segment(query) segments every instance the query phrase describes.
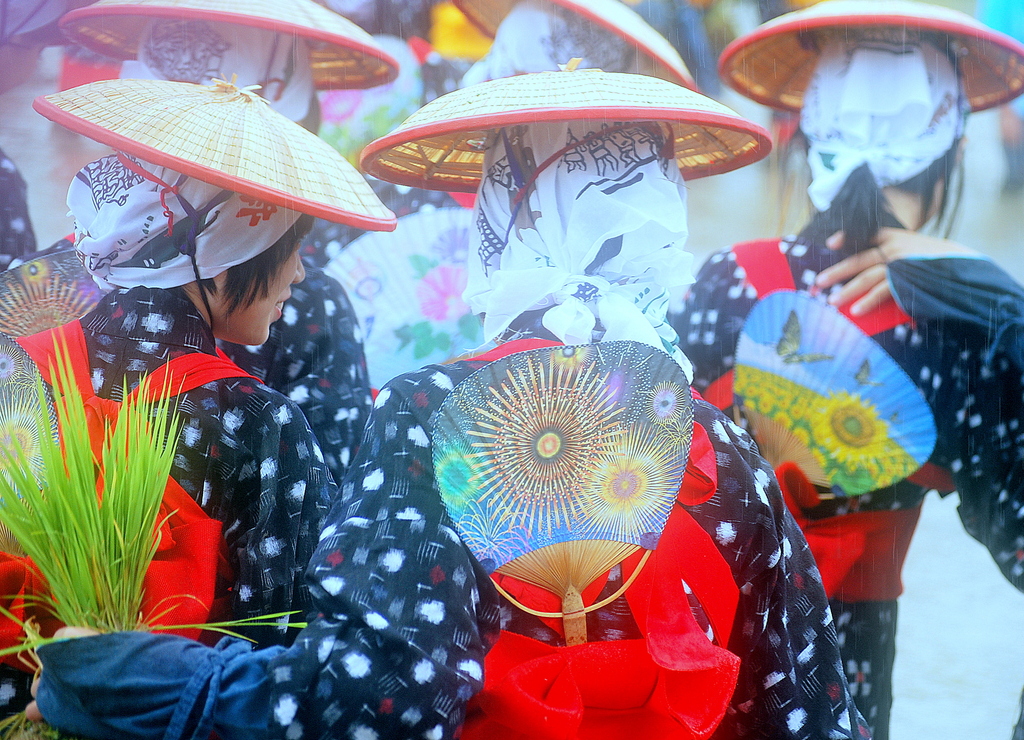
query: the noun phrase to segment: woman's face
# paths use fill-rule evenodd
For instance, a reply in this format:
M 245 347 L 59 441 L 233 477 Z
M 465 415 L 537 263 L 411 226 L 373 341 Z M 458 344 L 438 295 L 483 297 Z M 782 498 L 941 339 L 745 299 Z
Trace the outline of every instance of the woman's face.
M 242 345 L 262 345 L 268 338 L 270 325 L 281 317 L 284 303 L 291 295 L 291 286 L 305 279 L 305 270 L 299 254 L 297 243 L 290 256 L 279 268 L 268 282 L 268 293 L 264 296 L 257 296 L 252 303 L 237 308 L 229 313 L 224 297 L 226 272 L 214 278 L 217 288 L 217 293 L 209 295 L 210 307 L 213 313 L 212 324 L 215 336 L 219 339 Z

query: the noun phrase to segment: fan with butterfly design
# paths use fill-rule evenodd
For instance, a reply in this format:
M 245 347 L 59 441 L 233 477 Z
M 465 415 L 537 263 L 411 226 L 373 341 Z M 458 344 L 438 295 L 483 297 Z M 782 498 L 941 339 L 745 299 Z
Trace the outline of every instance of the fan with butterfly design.
M 539 616 L 562 618 L 567 645 L 586 642 L 585 614 L 618 597 L 630 584 L 629 578 L 615 595 L 585 607 L 581 594 L 596 578 L 639 549 L 653 550 L 668 519 L 685 471 L 693 427 L 693 409 L 689 387 L 679 366 L 665 352 L 637 342 L 618 341 L 526 351 L 493 361 L 461 382 L 446 398 L 435 419 L 433 429 L 435 474 L 444 504 L 463 540 L 487 571 L 504 574 L 549 591 L 562 599 L 561 613 L 537 613 L 504 594 L 522 609 Z
M 12 336 L 26 336 L 62 325 L 83 315 L 94 307 L 104 292 L 96 284 L 81 263 L 73 249 L 28 261 L 0 274 L 0 331 Z
M 760 300 L 747 316 L 737 344 L 734 391 L 751 422 L 752 430 L 768 460 L 776 466 L 797 456 L 811 456 L 801 467 L 810 480 L 830 486 L 836 495 L 859 495 L 898 482 L 913 474 L 928 460 L 937 439 L 934 418 L 926 399 L 896 361 L 874 340 L 832 306 L 803 292 L 777 291 Z

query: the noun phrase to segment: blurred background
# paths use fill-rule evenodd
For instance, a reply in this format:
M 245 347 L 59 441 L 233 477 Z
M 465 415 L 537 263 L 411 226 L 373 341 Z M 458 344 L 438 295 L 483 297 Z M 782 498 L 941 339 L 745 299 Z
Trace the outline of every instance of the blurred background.
M 940 740 L 1009 739 L 1018 714 L 1018 702 L 1024 678 L 1024 596 L 1004 581 L 985 549 L 965 534 L 956 514 L 956 495 L 941 500 L 933 494 L 927 501 L 905 570 L 906 593 L 901 597 L 892 728 L 893 740 Z M 66 187 L 80 166 L 107 153 L 106 149 L 45 120 L 30 109 L 33 98 L 57 90 L 62 69 L 62 50 L 45 49 L 38 74 L 26 84 L 0 96 L 0 147 L 17 163 L 28 186 L 30 212 L 39 247 L 44 248 L 73 230 L 65 203 Z M 807 206 L 803 190 L 784 191 L 779 174 L 783 166 L 798 167 L 774 156 L 757 165 L 690 184 L 690 245 L 698 266 L 711 251 L 742 240 L 784 234 L 805 221 Z M 1003 192 L 1004 165 L 997 110 L 973 115 L 968 123 L 963 200 L 952 238 L 990 255 L 1019 281 L 1024 283 L 1024 239 L 1019 225 L 1024 215 L 1024 192 Z M 713 45 L 721 46 L 730 34 L 747 31 L 759 22 L 758 8 L 752 0 L 717 0 L 706 9 L 705 18 Z M 752 120 L 769 125 L 768 110 L 723 89 L 714 95 Z M 972 0 L 949 0 L 939 3 L 973 14 L 976 6 Z

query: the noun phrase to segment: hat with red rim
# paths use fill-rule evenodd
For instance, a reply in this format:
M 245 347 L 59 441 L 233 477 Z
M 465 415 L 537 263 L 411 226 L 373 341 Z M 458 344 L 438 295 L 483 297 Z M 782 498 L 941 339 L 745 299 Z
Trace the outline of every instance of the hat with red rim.
M 696 85 L 684 62 L 672 44 L 645 21 L 641 16 L 618 0 L 549 0 L 552 4 L 562 7 L 579 15 L 625 40 L 649 57 L 653 64 L 656 76 L 696 90 Z M 520 0 L 454 0 L 454 4 L 485 34 L 493 38 L 500 24 Z
M 148 23 L 151 19 L 201 20 L 254 27 L 306 39 L 309 43 L 313 82 L 317 89 L 366 88 L 391 82 L 398 74 L 398 63 L 378 45 L 370 35 L 354 23 L 310 0 L 100 0 L 92 5 L 72 11 L 61 19 L 60 27 L 71 40 L 99 53 L 121 59 L 134 59 L 137 55 L 139 42 Z
M 684 177 L 690 179 L 730 171 L 765 157 L 772 147 L 768 132 L 717 102 L 691 90 L 652 76 L 585 70 L 531 73 L 486 82 L 449 93 L 423 106 L 393 132 L 369 144 L 361 155 L 361 167 L 371 175 L 398 184 L 440 190 L 475 192 L 481 180 L 485 151 L 503 127 L 520 124 L 582 120 L 626 122 L 651 121 L 667 124 L 673 128 L 676 161 Z
M 239 89 L 226 81 L 207 86 L 189 83 L 149 80 L 112 80 L 92 83 L 34 100 L 33 106 L 39 113 L 67 128 L 118 150 L 208 183 L 291 210 L 371 230 L 393 230 L 397 222 L 356 169 L 325 142 L 272 109 L 266 101 L 249 88 Z
M 930 42 L 956 60 L 967 100 L 974 112 L 1002 104 L 1024 92 L 1024 45 L 1006 35 L 993 30 L 966 14 L 952 9 L 910 0 L 827 0 L 807 8 L 779 16 L 730 43 L 720 56 L 719 69 L 721 77 L 741 94 L 770 107 L 797 112 L 801 109 L 804 95 L 824 45 L 832 37 L 853 41 L 900 43 Z

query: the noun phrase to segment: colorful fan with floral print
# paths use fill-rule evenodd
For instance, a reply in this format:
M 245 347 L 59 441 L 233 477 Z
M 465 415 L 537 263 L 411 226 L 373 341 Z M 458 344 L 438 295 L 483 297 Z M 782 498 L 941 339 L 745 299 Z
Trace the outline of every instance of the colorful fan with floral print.
M 392 378 L 431 363 L 446 362 L 476 347 L 482 340 L 481 323 L 461 298 L 467 281 L 466 252 L 473 221 L 472 211 L 462 208 L 438 208 L 420 211 L 401 217 L 395 232 L 370 232 L 356 239 L 328 264 L 325 272 L 339 281 L 347 291 L 364 332 L 364 345 L 372 386 L 379 388 Z
M 25 336 L 58 326 L 80 317 L 93 308 L 103 293 L 83 267 L 73 249 L 29 261 L 0 274 L 0 331 L 12 336 Z
M 664 352 L 637 342 L 617 342 L 549 348 L 518 353 L 492 362 L 459 384 L 443 403 L 433 426 L 434 464 L 441 497 L 463 540 L 485 567 L 545 589 L 561 598 L 564 611 L 540 616 L 562 617 L 568 644 L 586 641 L 585 613 L 602 604 L 584 607 L 580 593 L 599 576 L 640 548 L 653 551 L 669 515 L 684 476 L 692 435 L 693 411 L 689 386 L 679 366 Z
M 780 290 L 759 301 L 748 315 L 737 346 L 734 391 L 743 406 L 781 426 L 809 450 L 837 495 L 855 496 L 892 484 L 912 475 L 930 457 L 937 437 L 933 415 L 922 393 L 887 352 L 835 308 L 805 293 Z
M 0 333 L 0 472 L 20 458 L 15 452 L 20 449 L 26 453 L 25 457 L 31 461 L 30 466 L 37 478 L 41 477 L 43 464 L 39 452 L 39 429 L 37 423 L 39 405 L 39 389 L 46 393 L 46 386 L 41 384 L 41 377 L 35 363 L 11 337 Z M 6 533 L 0 527 L 0 551 L 12 552 L 5 538 Z M 52 428 L 56 429 L 55 409 L 50 405 Z

